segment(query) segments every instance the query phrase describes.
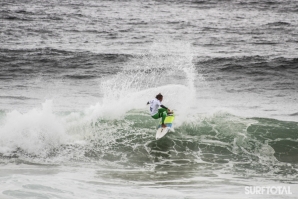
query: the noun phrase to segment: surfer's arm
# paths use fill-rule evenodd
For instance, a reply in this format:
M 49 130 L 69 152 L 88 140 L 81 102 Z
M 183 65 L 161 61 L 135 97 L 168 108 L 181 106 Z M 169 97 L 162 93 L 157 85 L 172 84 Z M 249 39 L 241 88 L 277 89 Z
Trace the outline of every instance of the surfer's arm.
M 163 108 L 169 110 L 168 108 L 163 105 L 159 105 Z
M 148 100 L 147 105 L 151 103 L 149 102 Z

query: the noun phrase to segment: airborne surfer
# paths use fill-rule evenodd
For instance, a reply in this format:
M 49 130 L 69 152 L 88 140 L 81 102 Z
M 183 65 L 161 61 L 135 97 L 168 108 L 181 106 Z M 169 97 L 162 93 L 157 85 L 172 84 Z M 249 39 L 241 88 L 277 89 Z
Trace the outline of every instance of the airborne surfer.
M 155 119 L 163 118 L 162 119 L 162 127 L 164 128 L 167 126 L 164 124 L 165 118 L 166 118 L 168 114 L 172 114 L 174 112 L 171 112 L 168 108 L 161 104 L 161 103 L 163 99 L 163 96 L 160 92 L 154 99 L 147 102 L 147 105 L 150 104 L 150 109 L 151 117 Z

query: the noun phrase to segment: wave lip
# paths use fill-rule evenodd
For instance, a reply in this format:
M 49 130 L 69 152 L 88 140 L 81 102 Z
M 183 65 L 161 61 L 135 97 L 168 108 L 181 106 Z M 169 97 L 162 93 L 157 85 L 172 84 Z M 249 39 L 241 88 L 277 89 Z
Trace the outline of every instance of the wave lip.
M 294 112 L 296 113 L 288 114 L 291 116 L 298 116 L 298 112 Z

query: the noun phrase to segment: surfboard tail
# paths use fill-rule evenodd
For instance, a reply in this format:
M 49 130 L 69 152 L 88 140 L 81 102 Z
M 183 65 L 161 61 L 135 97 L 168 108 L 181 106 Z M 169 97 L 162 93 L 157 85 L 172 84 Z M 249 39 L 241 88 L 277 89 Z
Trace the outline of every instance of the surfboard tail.
M 165 123 L 166 127 L 171 128 L 172 128 L 173 124 L 172 126 L 172 123 Z M 160 123 L 157 127 L 157 129 L 161 128 L 161 124 Z

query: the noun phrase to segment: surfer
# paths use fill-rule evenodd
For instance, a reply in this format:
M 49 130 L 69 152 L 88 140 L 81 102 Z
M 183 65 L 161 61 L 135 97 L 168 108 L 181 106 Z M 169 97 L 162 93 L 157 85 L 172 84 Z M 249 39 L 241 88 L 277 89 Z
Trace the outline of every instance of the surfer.
M 167 126 L 164 124 L 165 118 L 166 118 L 168 114 L 172 114 L 174 112 L 171 112 L 168 108 L 161 104 L 161 103 L 163 99 L 163 94 L 162 96 L 160 92 L 154 99 L 147 102 L 147 105 L 150 104 L 150 109 L 151 117 L 155 119 L 163 118 L 162 119 L 162 127 L 164 128 Z

